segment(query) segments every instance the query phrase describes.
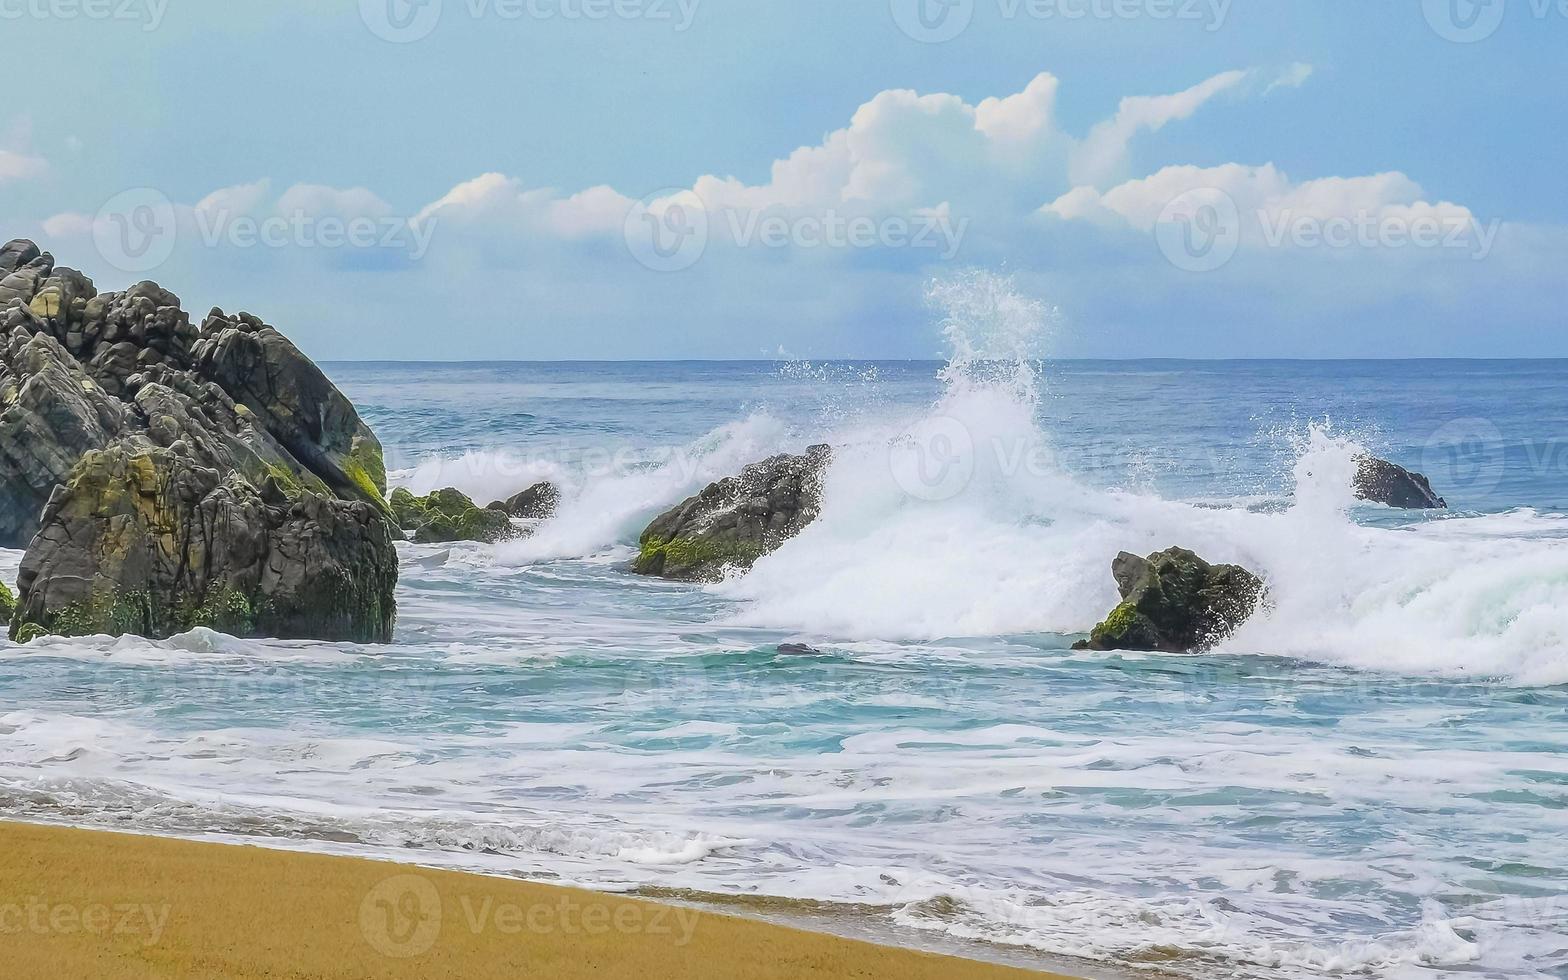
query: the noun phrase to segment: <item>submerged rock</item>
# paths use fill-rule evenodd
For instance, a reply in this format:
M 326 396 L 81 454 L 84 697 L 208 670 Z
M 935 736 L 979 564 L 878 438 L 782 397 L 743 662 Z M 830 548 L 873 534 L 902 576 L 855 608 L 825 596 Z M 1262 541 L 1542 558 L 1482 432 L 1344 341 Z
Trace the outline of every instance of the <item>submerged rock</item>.
M 487 509 L 501 511 L 512 517 L 524 519 L 546 519 L 553 516 L 559 502 L 559 489 L 553 484 L 546 481 L 534 485 L 503 501 L 492 502 Z
M 390 504 L 394 516 L 399 526 L 413 533 L 413 540 L 419 543 L 442 543 L 460 541 L 474 541 L 492 543 L 516 536 L 517 532 L 505 511 L 488 508 L 480 508 L 467 496 L 453 488 L 439 490 L 423 497 L 414 497 L 407 489 L 399 488 L 392 493 Z
M 391 632 L 395 555 L 382 544 L 391 540 L 381 446 L 345 396 L 289 340 L 254 316 L 215 311 L 196 329 L 175 295 L 148 281 L 118 292 L 98 293 L 92 281 L 23 240 L 0 247 L 0 547 L 27 548 L 12 634 L 126 632 L 157 636 L 220 620 L 242 635 L 386 640 Z
M 1410 509 L 1447 509 L 1446 501 L 1435 493 L 1427 477 L 1382 459 L 1367 454 L 1357 458 L 1358 468 L 1354 485 L 1356 496 L 1361 499 L 1385 504 L 1391 507 Z
M 1237 565 L 1211 565 L 1189 550 L 1173 548 L 1142 558 L 1123 551 L 1112 563 L 1112 572 L 1123 600 L 1077 649 L 1188 652 L 1208 647 L 1224 639 L 1255 612 L 1265 592 L 1261 579 Z
M 803 455 L 782 454 L 746 467 L 739 475 L 717 481 L 654 520 L 640 537 L 640 552 L 632 567 L 636 573 L 680 580 L 718 580 L 727 568 L 748 568 L 764 555 L 770 553 L 815 519 L 820 509 L 822 474 L 832 454 L 829 446 L 813 446 Z

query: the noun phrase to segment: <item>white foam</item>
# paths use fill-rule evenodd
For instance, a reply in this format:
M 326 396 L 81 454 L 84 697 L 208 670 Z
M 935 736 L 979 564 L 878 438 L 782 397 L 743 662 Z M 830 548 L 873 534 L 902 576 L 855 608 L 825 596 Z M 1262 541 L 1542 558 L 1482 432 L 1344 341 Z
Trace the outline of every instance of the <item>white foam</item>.
M 1039 423 L 1039 380 L 1026 354 L 1028 337 L 1047 322 L 1041 310 L 1012 295 L 992 276 L 969 277 L 938 289 L 955 355 L 943 373 L 944 393 L 928 410 L 890 424 L 849 428 L 837 435 L 821 516 L 800 535 L 716 591 L 745 604 L 731 622 L 847 639 L 932 639 L 963 636 L 1086 631 L 1117 601 L 1109 563 L 1121 549 L 1142 554 L 1172 546 L 1188 547 L 1214 562 L 1239 562 L 1267 578 L 1272 606 L 1224 645 L 1225 651 L 1290 656 L 1374 670 L 1509 678 L 1524 685 L 1568 682 L 1568 520 L 1526 512 L 1433 520 L 1407 527 L 1369 527 L 1353 520 L 1355 459 L 1363 445 L 1321 423 L 1299 436 L 1292 503 L 1282 512 L 1198 504 L 1091 487 L 1071 475 L 1052 450 L 1048 427 Z M 921 486 L 903 448 L 913 438 L 916 453 L 946 451 L 946 475 Z

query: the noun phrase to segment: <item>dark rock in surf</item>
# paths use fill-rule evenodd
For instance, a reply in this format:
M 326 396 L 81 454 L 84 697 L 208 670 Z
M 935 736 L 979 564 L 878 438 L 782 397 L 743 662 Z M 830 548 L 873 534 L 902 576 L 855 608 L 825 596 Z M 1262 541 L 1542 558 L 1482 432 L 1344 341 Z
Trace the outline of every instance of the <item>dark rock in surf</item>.
M 304 489 L 289 499 L 271 500 L 236 471 L 225 474 L 199 464 L 190 452 L 127 439 L 105 450 L 88 452 L 44 510 L 41 527 L 20 567 L 16 639 L 26 641 L 38 635 L 135 634 L 162 638 L 200 626 L 235 635 L 379 642 L 391 638 L 397 563 L 387 521 L 379 508 L 361 501 L 342 501 Z
M 172 294 L 151 281 L 106 294 L 30 242 L 14 241 L 0 248 L 0 547 L 27 548 L 12 636 L 132 632 L 154 636 L 219 621 L 242 635 L 358 640 L 390 639 L 396 566 L 385 502 L 381 446 L 352 405 L 290 341 L 255 317 L 214 311 L 198 330 Z
M 1202 649 L 1222 640 L 1254 614 L 1266 591 L 1260 578 L 1237 565 L 1211 565 L 1189 550 L 1173 548 L 1142 558 L 1123 551 L 1113 562 L 1112 571 L 1123 601 L 1092 632 L 1088 640 L 1075 645 L 1075 649 L 1186 652 Z
M 514 518 L 527 519 L 546 519 L 553 516 L 559 502 L 559 490 L 550 482 L 540 482 L 503 501 L 492 502 L 487 509 L 501 511 Z
M 815 656 L 820 655 L 821 651 L 804 643 L 785 643 L 776 647 L 776 653 L 783 656 Z
M 1447 509 L 1446 501 L 1435 493 L 1427 477 L 1419 473 L 1407 470 L 1391 462 L 1367 454 L 1357 458 L 1358 468 L 1354 485 L 1356 496 L 1361 499 L 1384 504 L 1394 508 L 1415 509 Z
M 492 508 L 480 508 L 468 497 L 454 488 L 441 489 L 423 497 L 414 497 L 407 489 L 399 488 L 392 493 L 390 504 L 395 519 L 399 526 L 410 532 L 417 543 L 442 543 L 464 541 L 492 543 L 517 536 L 517 532 L 506 513 Z
M 690 581 L 716 581 L 730 568 L 745 569 L 795 535 L 817 517 L 820 510 L 823 474 L 832 452 L 829 446 L 813 446 L 803 455 L 782 454 L 746 467 L 739 475 L 719 480 L 654 520 L 640 537 L 640 552 L 632 568 L 640 574 Z

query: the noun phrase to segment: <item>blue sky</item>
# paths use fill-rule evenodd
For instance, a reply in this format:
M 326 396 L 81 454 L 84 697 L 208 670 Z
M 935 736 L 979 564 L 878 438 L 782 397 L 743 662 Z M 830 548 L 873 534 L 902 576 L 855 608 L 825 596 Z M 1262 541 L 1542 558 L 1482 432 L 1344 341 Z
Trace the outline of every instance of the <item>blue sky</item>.
M 156 277 L 196 308 L 246 308 L 276 323 L 319 357 L 482 358 L 844 356 L 932 356 L 940 342 L 921 295 L 930 277 L 965 266 L 1001 269 L 1059 312 L 1047 354 L 1070 356 L 1566 356 L 1568 118 L 1568 8 L 1541 0 L 1312 0 L 947 0 L 696 0 L 275 0 L 0 0 L 0 60 L 21 84 L 0 108 L 0 234 L 35 237 L 107 288 Z M 147 256 L 120 254 L 114 242 L 138 214 L 165 240 Z

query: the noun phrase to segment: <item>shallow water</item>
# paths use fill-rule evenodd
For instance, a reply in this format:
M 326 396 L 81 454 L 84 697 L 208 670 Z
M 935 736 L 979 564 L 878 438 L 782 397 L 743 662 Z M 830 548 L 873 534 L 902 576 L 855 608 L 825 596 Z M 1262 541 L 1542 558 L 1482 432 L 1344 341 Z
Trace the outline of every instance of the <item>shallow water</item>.
M 200 631 L 166 642 L 102 638 L 0 647 L 0 815 L 191 835 L 257 837 L 592 885 L 850 903 L 896 927 L 1200 976 L 1552 977 L 1568 974 L 1568 515 L 1568 362 L 1056 363 L 1031 359 L 1039 311 L 972 285 L 948 306 L 951 363 L 328 365 L 386 442 L 395 481 L 421 491 L 454 484 L 487 501 L 549 476 L 567 490 L 560 516 L 506 545 L 403 546 L 398 631 L 391 647 L 244 641 Z M 708 588 L 643 580 L 625 571 L 638 532 L 657 511 L 748 461 L 822 440 L 837 447 L 820 520 L 748 574 Z M 1110 557 L 1176 544 L 1267 576 L 1272 606 L 1217 650 L 1197 657 L 1073 653 L 1068 646 L 1115 602 Z M 1427 516 L 1354 503 L 1347 483 L 1361 446 L 1426 471 L 1453 509 Z M 818 655 L 780 656 L 782 641 L 810 642 Z M 0 553 L 8 581 L 20 554 Z

